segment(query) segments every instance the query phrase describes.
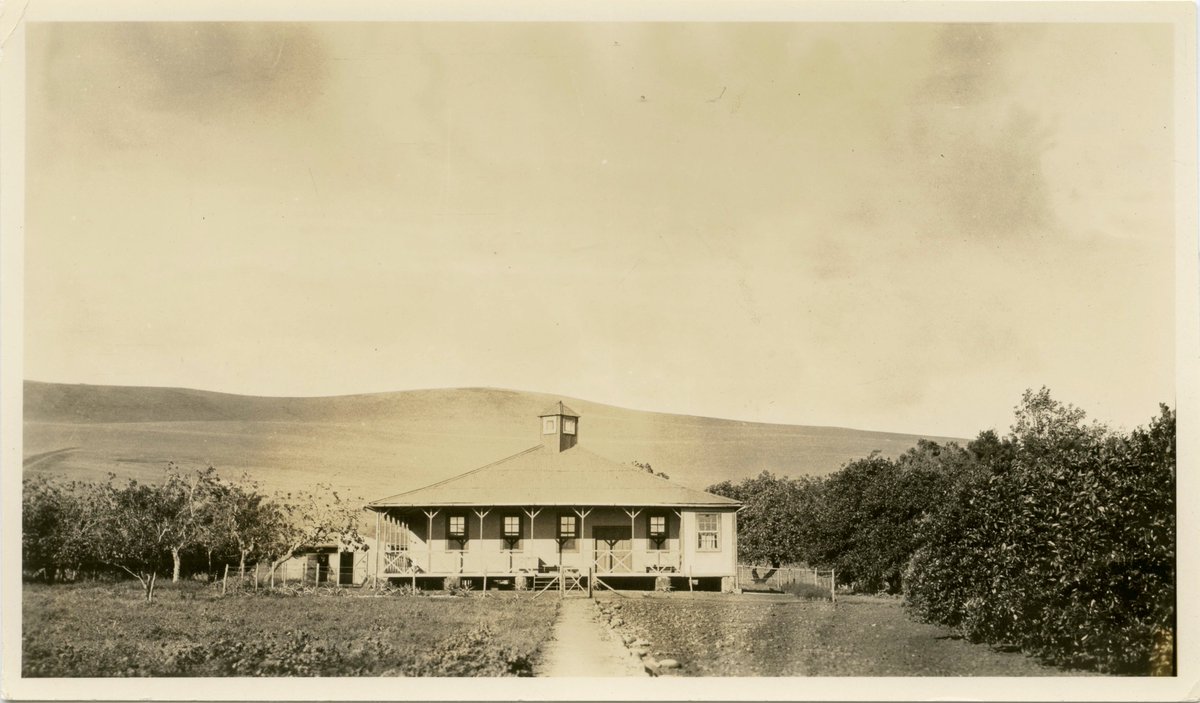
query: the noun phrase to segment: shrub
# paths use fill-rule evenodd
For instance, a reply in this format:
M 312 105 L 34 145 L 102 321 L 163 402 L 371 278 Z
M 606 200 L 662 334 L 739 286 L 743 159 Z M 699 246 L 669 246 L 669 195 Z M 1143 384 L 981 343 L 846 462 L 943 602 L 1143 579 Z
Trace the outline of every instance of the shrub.
M 923 543 L 908 564 L 906 602 L 923 619 L 956 628 L 973 641 L 1018 645 L 1023 651 L 1062 664 L 1124 674 L 1170 673 L 1163 650 L 1173 647 L 1175 582 L 1174 563 L 1174 476 L 1175 472 L 1174 413 L 1166 406 L 1148 429 L 1122 436 L 1082 423 L 1082 412 L 1053 402 L 1045 390 L 1026 394 L 1010 439 L 1012 456 L 994 464 L 988 477 L 962 486 L 922 527 Z

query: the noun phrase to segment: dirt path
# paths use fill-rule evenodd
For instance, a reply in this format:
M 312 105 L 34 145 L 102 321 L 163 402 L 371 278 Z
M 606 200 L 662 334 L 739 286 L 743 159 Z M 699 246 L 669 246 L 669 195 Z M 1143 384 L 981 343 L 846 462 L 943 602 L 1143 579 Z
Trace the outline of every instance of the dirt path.
M 647 676 L 639 661 L 596 619 L 596 610 L 592 600 L 583 598 L 567 598 L 562 601 L 551 639 L 543 645 L 543 653 L 534 674 L 544 677 L 592 677 Z

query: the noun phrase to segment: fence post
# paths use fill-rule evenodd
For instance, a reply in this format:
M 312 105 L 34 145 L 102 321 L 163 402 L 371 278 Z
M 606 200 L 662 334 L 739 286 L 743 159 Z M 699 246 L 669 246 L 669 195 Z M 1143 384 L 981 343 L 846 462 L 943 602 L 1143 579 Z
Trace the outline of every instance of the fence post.
M 588 579 L 587 594 L 589 599 L 593 597 L 593 583 L 594 568 L 589 566 L 588 575 Z
M 227 562 L 225 565 L 223 578 L 222 583 L 222 596 L 226 595 L 227 588 L 228 574 L 229 566 Z
M 830 578 L 831 584 L 831 597 L 832 603 L 836 606 L 837 601 L 836 590 L 836 569 L 831 569 L 831 574 Z

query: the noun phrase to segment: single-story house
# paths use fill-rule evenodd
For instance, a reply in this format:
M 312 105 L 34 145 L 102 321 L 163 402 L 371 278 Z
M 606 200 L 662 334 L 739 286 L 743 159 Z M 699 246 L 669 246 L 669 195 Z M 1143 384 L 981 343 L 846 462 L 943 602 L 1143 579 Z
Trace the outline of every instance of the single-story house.
M 371 502 L 366 507 L 375 513 L 379 549 L 374 550 L 372 568 L 377 580 L 439 583 L 448 576 L 467 580 L 479 587 L 491 584 L 537 585 L 560 574 L 569 575 L 573 584 L 590 579 L 611 587 L 643 585 L 660 577 L 676 580 L 675 587 L 731 588 L 736 575 L 738 501 L 698 490 L 600 456 L 580 445 L 580 415 L 559 402 L 538 417 L 542 441 L 529 449 L 434 484 Z

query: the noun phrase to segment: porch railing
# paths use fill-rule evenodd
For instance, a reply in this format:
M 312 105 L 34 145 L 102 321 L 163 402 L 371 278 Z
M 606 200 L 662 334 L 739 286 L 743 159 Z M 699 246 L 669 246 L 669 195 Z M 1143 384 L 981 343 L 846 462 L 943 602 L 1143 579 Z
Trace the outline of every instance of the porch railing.
M 391 547 L 383 551 L 380 566 L 382 576 L 405 576 L 433 574 L 501 574 L 534 573 L 546 570 L 556 570 L 558 557 L 551 555 L 537 555 L 518 551 L 426 550 Z M 632 574 L 675 573 L 681 570 L 680 552 L 672 550 L 609 549 L 602 547 L 589 554 L 587 550 L 563 555 L 563 565 L 586 571 L 591 556 L 590 566 L 599 574 Z

